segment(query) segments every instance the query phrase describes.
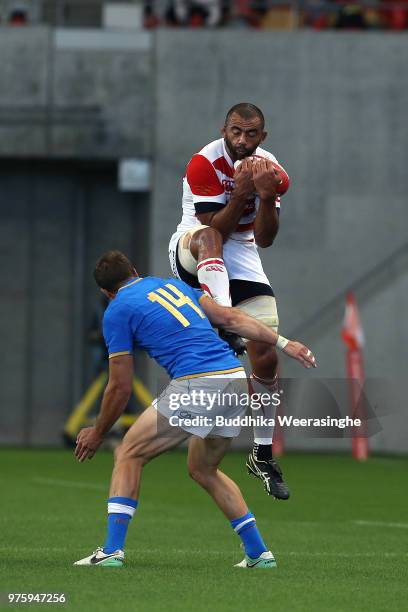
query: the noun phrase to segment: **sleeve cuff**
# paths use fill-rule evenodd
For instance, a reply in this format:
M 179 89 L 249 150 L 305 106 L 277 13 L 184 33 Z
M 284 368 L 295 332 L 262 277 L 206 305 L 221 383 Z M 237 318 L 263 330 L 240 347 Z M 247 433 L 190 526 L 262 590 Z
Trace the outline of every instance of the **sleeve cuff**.
M 208 202 L 204 201 L 202 202 L 195 202 L 194 204 L 196 213 L 201 214 L 211 212 L 217 212 L 225 207 L 225 203 L 212 202 Z
M 129 355 L 132 353 L 129 351 L 119 351 L 121 352 L 117 352 L 111 353 L 109 355 L 109 359 L 111 359 L 111 358 L 125 355 Z

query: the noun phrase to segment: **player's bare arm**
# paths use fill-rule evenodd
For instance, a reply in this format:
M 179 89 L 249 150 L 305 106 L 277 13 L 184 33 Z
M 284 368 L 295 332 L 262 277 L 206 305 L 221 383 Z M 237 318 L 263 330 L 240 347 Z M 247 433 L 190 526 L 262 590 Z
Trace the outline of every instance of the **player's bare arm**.
M 281 176 L 272 163 L 272 162 L 266 159 L 261 159 L 254 163 L 252 168 L 254 184 L 260 199 L 260 204 L 254 224 L 254 235 L 257 246 L 264 248 L 271 246 L 278 232 L 279 226 L 279 218 L 276 205 L 277 188 L 281 180 Z
M 279 335 L 272 329 L 261 322 L 243 312 L 242 310 L 220 306 L 210 298 L 206 296 L 200 300 L 200 305 L 212 324 L 216 326 L 220 326 L 231 332 L 236 333 L 248 339 L 256 341 L 263 342 L 276 346 L 278 343 Z M 306 368 L 317 367 L 315 357 L 309 349 L 299 342 L 289 340 L 282 350 L 288 355 L 299 362 Z
M 224 241 L 228 239 L 229 235 L 236 230 L 247 204 L 247 199 L 255 190 L 252 173 L 252 161 L 245 159 L 240 165 L 234 173 L 235 187 L 229 202 L 222 210 L 215 212 L 199 214 L 196 215 L 200 222 L 204 225 L 210 226 L 218 230 L 221 234 Z
M 109 361 L 109 379 L 103 395 L 100 413 L 97 418 L 94 426 L 83 429 L 78 433 L 75 455 L 78 460 L 82 462 L 87 458 L 91 459 L 101 444 L 105 435 L 111 428 L 124 411 L 129 400 L 132 391 L 133 373 L 133 355 L 122 355 L 113 357 Z

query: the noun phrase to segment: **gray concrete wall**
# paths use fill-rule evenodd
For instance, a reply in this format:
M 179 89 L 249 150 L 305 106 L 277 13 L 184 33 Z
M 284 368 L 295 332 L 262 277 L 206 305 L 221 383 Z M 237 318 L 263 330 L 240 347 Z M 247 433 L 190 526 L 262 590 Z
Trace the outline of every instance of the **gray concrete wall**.
M 92 275 L 96 259 L 109 248 L 119 248 L 141 263 L 141 271 L 146 268 L 146 224 L 143 219 L 147 214 L 148 204 L 146 196 L 118 193 L 116 185 L 116 169 L 114 163 L 100 166 L 66 162 L 3 161 L 0 167 L 0 244 L 2 279 L 0 287 L 0 335 L 2 346 L 0 377 L 0 444 L 57 445 L 62 442 L 62 432 L 66 419 L 98 372 L 95 360 L 95 351 L 89 343 L 89 331 L 96 312 L 100 311 L 100 294 Z
M 149 157 L 151 150 L 152 109 L 151 104 L 151 39 L 149 33 L 141 32 L 136 35 L 103 30 L 62 30 L 43 27 L 19 28 L 4 28 L 0 29 L 0 55 L 2 59 L 0 70 L 0 156 L 92 157 L 113 159 L 129 156 Z

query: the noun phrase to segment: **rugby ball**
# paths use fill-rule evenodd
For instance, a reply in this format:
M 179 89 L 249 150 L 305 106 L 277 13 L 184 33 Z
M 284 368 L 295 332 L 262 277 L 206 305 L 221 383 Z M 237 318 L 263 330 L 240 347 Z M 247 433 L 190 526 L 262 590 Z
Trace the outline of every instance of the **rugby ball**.
M 280 165 L 268 158 L 265 158 L 271 162 L 275 169 L 279 172 L 281 176 L 281 180 L 277 188 L 277 195 L 284 195 L 289 188 L 290 184 L 290 179 L 287 173 Z M 262 156 L 254 155 L 244 158 L 255 162 L 258 160 L 263 158 Z M 234 164 L 235 169 L 239 167 L 243 160 L 237 160 Z

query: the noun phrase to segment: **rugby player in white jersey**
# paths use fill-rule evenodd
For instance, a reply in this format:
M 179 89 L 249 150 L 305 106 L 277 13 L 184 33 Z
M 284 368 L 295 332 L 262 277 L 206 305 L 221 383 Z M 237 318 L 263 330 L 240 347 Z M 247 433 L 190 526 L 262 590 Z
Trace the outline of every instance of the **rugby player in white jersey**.
M 273 154 L 259 146 L 267 137 L 262 110 L 249 103 L 239 103 L 227 112 L 221 138 L 210 143 L 193 156 L 188 164 L 183 183 L 182 219 L 170 241 L 169 254 L 172 271 L 175 276 L 195 287 L 200 287 L 221 305 L 237 307 L 278 331 L 278 315 L 274 293 L 263 269 L 258 249 L 270 247 L 278 233 L 280 200 L 285 172 Z M 254 445 L 246 464 L 248 471 L 261 480 L 267 493 L 279 499 L 288 499 L 289 491 L 279 466 L 272 456 L 273 428 L 254 427 Z M 265 387 L 271 394 L 278 391 L 277 372 L 278 361 L 276 351 L 271 345 L 251 340 L 245 343 L 252 368 L 252 380 L 257 389 Z M 243 352 L 241 339 L 224 333 L 224 337 L 239 354 Z M 271 405 L 262 410 L 267 418 L 274 417 L 275 408 Z

